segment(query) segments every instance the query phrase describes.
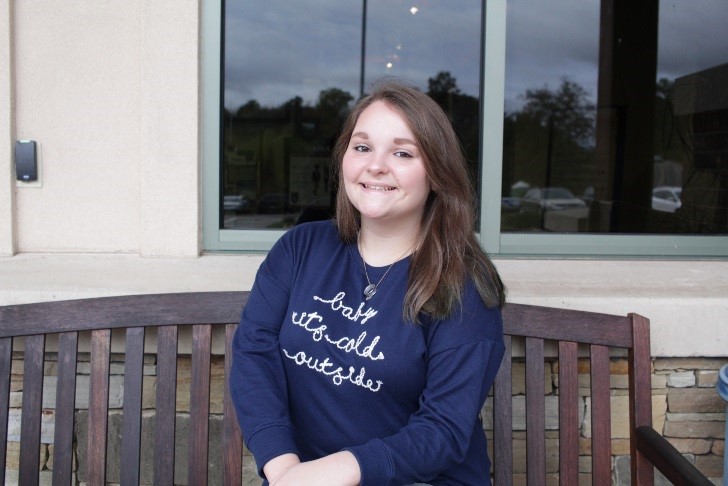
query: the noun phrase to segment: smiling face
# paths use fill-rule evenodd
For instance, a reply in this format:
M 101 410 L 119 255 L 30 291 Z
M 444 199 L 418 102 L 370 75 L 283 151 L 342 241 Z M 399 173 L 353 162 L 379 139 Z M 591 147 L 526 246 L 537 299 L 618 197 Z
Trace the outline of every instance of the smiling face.
M 414 135 L 398 111 L 382 100 L 373 103 L 362 112 L 357 121 L 342 161 L 342 176 L 347 197 L 361 215 L 362 225 L 374 222 L 402 225 L 409 227 L 419 226 L 427 199 L 431 189 L 424 163 L 423 155 L 416 143 Z

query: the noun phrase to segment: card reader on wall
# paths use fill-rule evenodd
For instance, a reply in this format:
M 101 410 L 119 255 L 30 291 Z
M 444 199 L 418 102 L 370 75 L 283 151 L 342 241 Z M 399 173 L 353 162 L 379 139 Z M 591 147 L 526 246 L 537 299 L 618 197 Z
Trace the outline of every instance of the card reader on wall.
M 17 180 L 27 182 L 36 181 L 38 177 L 36 147 L 36 142 L 32 140 L 18 140 L 15 144 L 15 154 L 16 176 Z

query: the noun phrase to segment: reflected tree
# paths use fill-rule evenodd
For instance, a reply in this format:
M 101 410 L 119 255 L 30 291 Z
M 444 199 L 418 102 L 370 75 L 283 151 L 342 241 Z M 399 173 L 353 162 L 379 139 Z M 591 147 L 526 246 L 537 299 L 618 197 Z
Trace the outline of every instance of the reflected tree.
M 533 186 L 565 186 L 577 194 L 582 192 L 592 183 L 594 176 L 594 146 L 595 106 L 589 99 L 587 91 L 580 85 L 568 79 L 563 79 L 559 87 L 554 90 L 547 87 L 527 90 L 522 97 L 525 101 L 521 110 L 506 115 L 504 122 L 504 144 L 503 195 L 511 195 L 510 186 L 518 181 L 524 181 Z

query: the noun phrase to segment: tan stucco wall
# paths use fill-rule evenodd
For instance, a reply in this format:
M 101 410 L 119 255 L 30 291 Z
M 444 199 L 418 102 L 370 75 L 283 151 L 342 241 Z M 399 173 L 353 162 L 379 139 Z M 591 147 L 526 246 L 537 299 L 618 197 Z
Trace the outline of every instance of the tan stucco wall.
M 14 238 L 18 252 L 121 252 L 155 256 L 195 256 L 200 252 L 199 221 L 199 149 L 198 145 L 199 91 L 199 5 L 197 1 L 64 2 L 62 1 L 12 2 L 12 16 L 1 21 L 12 28 L 12 37 L 3 35 L 2 55 L 8 50 L 14 61 L 14 78 L 1 71 L 0 91 L 11 85 L 0 109 L 15 122 L 14 134 L 0 124 L 3 139 L 0 151 L 4 173 L 8 168 L 6 145 L 16 139 L 32 139 L 38 141 L 42 184 L 22 185 L 16 189 L 15 214 L 17 226 Z M 0 253 L 12 253 L 7 225 L 0 227 Z M 7 210 L 0 210 L 0 223 L 8 219 Z M 2 1 L 3 11 L 8 11 L 8 0 Z
M 12 41 L 13 37 L 11 29 L 12 24 L 11 19 L 12 14 L 11 5 L 8 0 L 0 0 L 0 256 L 14 254 L 16 250 L 15 241 L 14 210 L 15 200 L 14 181 L 14 167 L 11 163 L 14 137 L 13 96 L 13 84 Z

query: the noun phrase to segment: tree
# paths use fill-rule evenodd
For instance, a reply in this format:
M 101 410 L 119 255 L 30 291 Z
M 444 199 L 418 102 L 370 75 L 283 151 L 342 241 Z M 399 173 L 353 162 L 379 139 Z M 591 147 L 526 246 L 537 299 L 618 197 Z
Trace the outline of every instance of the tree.
M 587 91 L 578 84 L 567 79 L 563 79 L 559 88 L 555 92 L 546 87 L 538 89 L 528 90 L 524 96 L 526 103 L 517 118 L 525 117 L 545 128 L 558 133 L 562 137 L 582 145 L 591 141 L 594 133 L 595 119 L 594 115 L 595 107 L 589 100 Z
M 450 94 L 448 93 L 457 94 L 461 92 L 457 86 L 457 81 L 455 77 L 453 77 L 449 71 L 439 71 L 434 78 L 428 78 L 428 95 L 434 98 L 436 95 L 443 94 Z

